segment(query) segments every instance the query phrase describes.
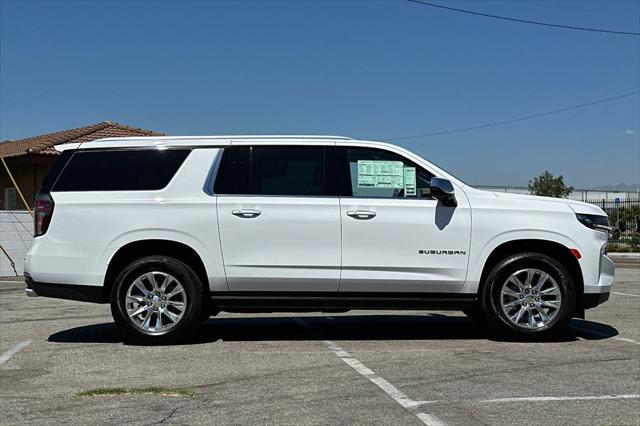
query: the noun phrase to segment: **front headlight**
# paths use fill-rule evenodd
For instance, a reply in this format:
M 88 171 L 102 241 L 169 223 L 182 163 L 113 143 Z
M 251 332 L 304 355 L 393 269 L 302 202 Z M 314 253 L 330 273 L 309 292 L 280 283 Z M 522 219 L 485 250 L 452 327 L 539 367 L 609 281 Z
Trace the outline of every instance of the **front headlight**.
M 576 213 L 577 220 L 585 226 L 592 229 L 601 231 L 609 233 L 613 228 L 609 225 L 608 216 L 595 215 L 583 214 Z

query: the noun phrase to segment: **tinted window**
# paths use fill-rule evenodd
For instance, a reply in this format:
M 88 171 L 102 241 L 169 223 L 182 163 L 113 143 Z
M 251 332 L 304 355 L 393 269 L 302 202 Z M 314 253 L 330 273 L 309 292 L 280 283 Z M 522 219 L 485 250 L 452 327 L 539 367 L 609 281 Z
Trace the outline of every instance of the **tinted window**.
M 325 158 L 325 146 L 257 146 L 253 147 L 233 147 L 225 150 L 216 182 L 213 190 L 219 194 L 281 195 L 286 196 L 303 196 L 326 195 Z
M 225 148 L 215 183 L 214 188 L 214 192 L 218 194 L 251 194 L 250 183 L 250 147 L 243 146 L 239 147 Z
M 394 153 L 378 149 L 362 148 L 344 148 L 346 152 L 346 161 L 348 165 L 348 175 L 350 191 L 347 195 L 362 197 L 410 198 L 430 197 L 429 183 L 433 175 L 419 166 L 403 157 Z
M 251 175 L 252 193 L 260 195 L 298 195 L 302 196 L 317 195 L 325 195 L 324 147 L 288 147 L 253 147 Z
M 79 191 L 156 190 L 164 188 L 169 182 L 191 150 L 162 150 L 150 149 L 147 150 L 91 151 L 76 151 L 64 169 L 54 186 L 53 191 Z
M 69 160 L 75 152 L 75 150 L 64 150 L 54 164 L 45 177 L 42 182 L 41 192 L 49 192 L 58 178 L 62 171 L 65 167 Z

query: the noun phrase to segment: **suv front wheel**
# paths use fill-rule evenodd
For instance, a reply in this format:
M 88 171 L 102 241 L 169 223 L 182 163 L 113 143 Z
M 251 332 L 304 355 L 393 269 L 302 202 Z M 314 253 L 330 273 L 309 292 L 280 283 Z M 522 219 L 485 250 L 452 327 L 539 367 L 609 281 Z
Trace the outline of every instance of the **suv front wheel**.
M 111 309 L 115 322 L 126 331 L 132 341 L 140 343 L 168 343 L 184 337 L 194 330 L 203 316 L 202 296 L 203 286 L 200 279 L 188 265 L 172 257 L 155 255 L 141 258 L 126 266 L 116 279 L 111 295 Z
M 573 316 L 576 303 L 576 295 L 575 286 L 571 276 L 564 266 L 549 256 L 539 253 L 522 253 L 507 257 L 497 264 L 487 278 L 481 296 L 481 304 L 486 320 L 492 331 L 500 337 L 514 339 L 530 339 L 545 338 L 565 327 Z

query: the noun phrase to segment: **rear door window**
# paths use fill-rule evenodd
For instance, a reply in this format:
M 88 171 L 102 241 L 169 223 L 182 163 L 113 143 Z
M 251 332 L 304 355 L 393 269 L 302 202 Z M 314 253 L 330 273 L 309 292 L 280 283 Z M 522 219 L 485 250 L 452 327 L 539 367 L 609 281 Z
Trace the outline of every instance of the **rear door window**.
M 257 195 L 281 195 L 304 196 L 325 195 L 324 147 L 320 146 L 303 147 L 295 146 L 283 146 L 281 147 L 254 147 L 252 155 L 251 181 L 253 193 Z
M 239 147 L 231 147 L 224 150 L 222 159 L 218 170 L 214 187 L 215 194 L 251 194 L 250 175 L 250 146 L 241 146 Z
M 225 150 L 214 189 L 217 194 L 252 195 L 291 196 L 320 196 L 327 195 L 327 181 L 325 169 L 325 146 L 261 146 L 245 147 L 230 147 Z

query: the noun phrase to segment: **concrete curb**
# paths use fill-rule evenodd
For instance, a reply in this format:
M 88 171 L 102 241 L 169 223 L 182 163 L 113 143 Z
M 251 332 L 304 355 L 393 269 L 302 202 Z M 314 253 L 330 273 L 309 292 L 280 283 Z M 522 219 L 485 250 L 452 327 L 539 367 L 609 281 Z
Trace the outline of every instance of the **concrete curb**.
M 640 253 L 619 253 L 614 252 L 606 254 L 612 259 L 615 260 L 640 260 Z
M 14 275 L 10 276 L 0 276 L 0 281 L 7 282 L 24 282 L 24 276 L 19 276 L 17 277 Z

